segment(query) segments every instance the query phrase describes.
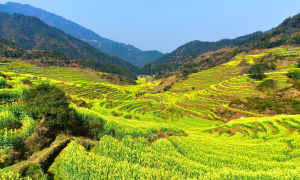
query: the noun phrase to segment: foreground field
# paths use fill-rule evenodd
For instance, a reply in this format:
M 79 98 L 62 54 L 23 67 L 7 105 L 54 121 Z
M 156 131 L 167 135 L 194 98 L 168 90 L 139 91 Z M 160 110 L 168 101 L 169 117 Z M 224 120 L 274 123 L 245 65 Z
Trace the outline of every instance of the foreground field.
M 20 60 L 14 60 L 0 63 L 0 71 L 11 78 L 2 79 L 5 85 L 0 90 L 0 95 L 2 102 L 0 110 L 1 125 L 0 138 L 0 162 L 5 160 L 18 141 L 25 139 L 33 133 L 36 123 L 23 108 L 22 102 L 17 100 L 22 97 L 23 91 L 31 87 L 30 83 L 37 84 L 44 82 L 48 82 L 64 89 L 73 101 L 72 105 L 85 121 L 105 122 L 103 131 L 98 134 L 99 141 L 82 143 L 79 138 L 74 138 L 56 158 L 54 162 L 48 170 L 50 175 L 57 179 L 300 179 L 300 115 L 287 115 L 267 116 L 263 113 L 252 112 L 228 106 L 231 100 L 255 95 L 262 96 L 263 92 L 256 90 L 256 86 L 262 81 L 256 81 L 241 73 L 244 68 L 263 58 L 281 56 L 285 63 L 279 63 L 276 70 L 268 73 L 266 78 L 277 80 L 279 89 L 290 86 L 286 75 L 289 70 L 297 69 L 295 65 L 300 56 L 300 48 L 288 47 L 274 49 L 249 55 L 240 55 L 227 63 L 208 70 L 193 74 L 183 81 L 174 84 L 168 92 L 156 93 L 155 87 L 161 83 L 150 79 L 138 79 L 138 85 L 119 86 L 111 84 L 99 78 L 99 74 L 85 69 L 53 67 L 44 68 L 29 64 Z M 20 179 L 21 175 L 15 168 L 7 166 L 0 170 L 0 179 Z M 232 114 L 238 114 L 240 118 L 230 118 L 217 113 L 220 108 L 224 109 Z M 246 61 L 246 65 L 242 66 L 242 61 Z

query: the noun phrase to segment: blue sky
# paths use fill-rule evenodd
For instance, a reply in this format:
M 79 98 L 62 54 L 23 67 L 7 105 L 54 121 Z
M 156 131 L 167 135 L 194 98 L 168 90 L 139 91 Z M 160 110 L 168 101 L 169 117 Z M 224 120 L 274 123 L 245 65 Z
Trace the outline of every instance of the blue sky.
M 254 32 L 260 30 L 264 31 L 276 26 L 288 17 L 300 13 L 300 0 L 11 0 L 14 2 L 25 3 L 35 6 L 62 16 L 94 31 L 104 37 L 117 41 L 133 45 L 143 50 L 159 50 L 163 52 L 169 52 L 182 45 L 192 40 L 215 41 L 225 38 L 232 38 Z M 7 0 L 0 0 L 0 3 L 5 3 Z

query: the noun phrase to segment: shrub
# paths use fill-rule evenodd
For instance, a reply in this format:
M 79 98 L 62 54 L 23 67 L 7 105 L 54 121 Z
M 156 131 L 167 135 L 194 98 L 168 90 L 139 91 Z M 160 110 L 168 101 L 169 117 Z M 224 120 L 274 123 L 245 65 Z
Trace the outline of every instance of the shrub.
M 300 91 L 300 82 L 298 81 L 296 81 L 293 86 L 293 88 L 294 88 Z
M 262 98 L 258 97 L 250 97 L 246 99 L 248 100 L 247 101 L 235 100 L 230 103 L 230 105 L 234 104 L 241 105 L 243 104 L 248 110 L 255 110 L 261 112 L 268 110 L 276 112 L 278 114 L 299 114 L 300 112 L 300 101 L 293 99 L 288 99 L 273 97 Z
M 13 113 L 9 111 L 3 111 L 1 112 L 0 113 L 0 128 L 5 128 L 12 129 L 19 128 L 21 127 L 21 123 L 17 120 Z
M 169 91 L 171 89 L 171 85 L 167 85 L 169 86 L 164 87 L 163 91 L 166 92 L 164 91 Z
M 249 73 L 253 74 L 251 73 L 266 72 L 268 69 L 269 71 L 270 66 L 266 63 L 263 62 L 252 66 L 249 71 Z
M 99 133 L 102 133 L 104 129 L 104 122 L 102 121 L 94 121 L 90 120 L 88 126 L 89 127 L 88 130 L 88 135 L 93 138 L 96 139 L 98 137 Z
M 23 84 L 30 85 L 30 86 L 34 84 L 28 79 L 23 79 L 22 82 Z
M 0 92 L 0 100 L 5 101 L 14 100 L 22 97 L 23 93 L 23 90 L 18 88 L 16 89 L 1 89 Z
M 112 111 L 111 114 L 116 117 L 119 117 L 121 115 L 117 113 L 118 112 Z
M 249 77 L 253 79 L 260 80 L 262 80 L 267 77 L 266 76 L 264 73 L 256 73 L 254 74 L 250 74 Z
M 264 73 L 271 68 L 268 63 L 262 62 L 253 66 L 249 69 L 249 75 L 250 73 L 249 77 L 253 79 L 261 80 L 265 78 L 267 76 Z
M 292 72 L 288 72 L 287 77 L 294 80 L 299 80 L 300 78 L 300 71 L 290 71 Z
M 128 119 L 132 119 L 132 116 L 130 115 L 125 115 L 124 118 Z
M 259 84 L 256 88 L 257 90 L 261 91 L 265 92 L 263 91 L 271 90 L 275 90 L 277 86 L 277 85 L 276 81 L 272 79 L 267 79 L 269 80 L 266 80 Z
M 32 114 L 34 118 L 38 119 L 42 119 L 40 124 L 44 124 L 47 127 L 55 131 L 60 130 L 66 129 L 75 132 L 82 126 L 82 121 L 79 117 L 75 110 L 69 107 L 70 104 L 65 92 L 55 86 L 47 84 L 41 84 L 25 91 L 24 96 L 25 106 Z
M 299 82 L 300 78 L 300 71 L 292 71 L 288 73 L 287 76 L 289 78 L 293 80 L 294 82 L 292 87 L 298 90 L 300 90 L 300 80 Z
M 6 79 L 4 78 L 0 78 L 0 89 L 2 89 L 6 87 Z
M 292 44 L 294 44 L 299 45 L 300 43 L 300 36 L 298 35 L 293 37 L 288 41 Z
M 41 164 L 35 163 L 31 163 L 27 169 L 26 169 L 24 173 L 25 175 L 25 177 L 29 177 L 33 179 L 46 179 L 46 177 L 40 165 Z

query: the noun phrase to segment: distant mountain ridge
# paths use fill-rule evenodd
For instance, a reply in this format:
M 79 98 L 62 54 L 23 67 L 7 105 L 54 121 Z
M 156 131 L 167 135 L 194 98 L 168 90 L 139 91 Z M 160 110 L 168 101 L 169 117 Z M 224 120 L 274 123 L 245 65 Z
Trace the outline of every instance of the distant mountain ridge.
M 134 65 L 138 66 L 142 66 L 151 62 L 163 56 L 163 53 L 156 51 L 143 51 L 131 45 L 116 42 L 102 37 L 92 31 L 62 17 L 35 7 L 28 5 L 10 2 L 4 4 L 0 4 L 0 11 L 2 11 L 11 14 L 17 13 L 26 15 L 27 16 L 33 16 L 37 17 L 43 21 L 47 24 L 61 30 L 66 33 L 77 38 L 84 40 L 90 44 L 104 52 L 109 54 L 113 56 L 116 56 L 129 62 Z
M 251 43 L 253 49 L 258 48 L 260 49 L 265 48 L 271 48 L 276 47 L 281 45 L 292 44 L 299 44 L 300 40 L 299 41 L 300 27 L 300 13 L 292 17 L 288 18 L 284 21 L 277 27 L 266 32 L 260 32 L 260 31 L 233 39 L 223 39 L 219 41 L 215 42 L 209 42 L 197 41 L 199 40 L 189 42 L 179 47 L 172 52 L 165 55 L 150 64 L 161 64 L 172 63 L 181 61 L 185 61 L 188 58 L 194 58 L 199 55 L 210 51 L 214 51 L 225 47 L 234 46 L 239 46 Z
M 259 40 L 254 43 L 252 48 L 262 49 L 265 48 L 272 48 L 277 47 L 283 45 L 300 45 L 300 13 L 292 17 L 290 17 L 285 20 L 277 27 L 273 29 L 260 38 Z
M 250 51 L 264 49 L 274 48 L 282 46 L 300 46 L 300 13 L 292 17 L 288 18 L 275 28 L 265 32 L 258 32 L 232 39 L 227 39 L 216 42 L 210 42 L 192 41 L 178 48 L 174 51 L 162 57 L 156 61 L 145 66 L 141 71 L 145 74 L 158 75 L 155 77 L 168 77 L 175 74 L 182 74 L 186 77 L 189 74 L 208 69 L 215 66 L 228 62 L 237 55 L 244 52 L 246 53 Z
M 133 72 L 138 71 L 138 68 L 125 61 L 115 57 L 106 54 L 84 42 L 69 35 L 68 35 L 61 31 L 46 24 L 42 21 L 35 17 L 31 17 L 19 14 L 10 15 L 4 12 L 0 12 L 0 37 L 8 40 L 16 44 L 22 48 L 28 50 L 51 50 L 59 52 L 64 54 L 75 60 L 94 59 L 98 61 L 104 62 L 128 69 Z
M 248 35 L 243 36 L 233 39 L 225 39 L 215 42 L 209 42 L 197 41 L 199 40 L 192 41 L 181 46 L 172 52 L 164 56 L 153 62 L 151 63 L 154 64 L 161 64 L 179 61 L 183 61 L 184 59 L 192 56 L 196 56 L 210 51 L 214 51 L 225 47 L 239 45 L 252 41 L 257 40 L 263 35 L 263 34 L 264 33 L 259 31 Z

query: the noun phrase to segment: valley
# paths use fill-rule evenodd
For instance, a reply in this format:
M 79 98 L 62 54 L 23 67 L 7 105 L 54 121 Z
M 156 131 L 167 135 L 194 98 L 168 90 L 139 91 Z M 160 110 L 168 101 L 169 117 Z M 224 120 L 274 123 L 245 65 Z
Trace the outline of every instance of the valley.
M 141 179 L 253 179 L 300 180 L 300 14 L 288 18 L 275 28 L 264 32 L 259 31 L 232 39 L 223 39 L 215 42 L 191 41 L 166 54 L 155 51 L 141 51 L 133 46 L 120 43 L 104 38 L 77 24 L 49 12 L 27 5 L 8 3 L 0 7 L 0 180 L 56 180 Z
M 290 70 L 296 70 L 297 60 L 300 56 L 300 49 L 296 47 L 281 47 L 254 54 L 240 55 L 229 62 L 211 69 L 192 74 L 186 79 L 173 85 L 169 91 L 158 93 L 155 88 L 161 82 L 143 78 L 137 81 L 138 85 L 113 85 L 100 78 L 97 73 L 87 69 L 55 67 L 42 68 L 17 59 L 0 63 L 0 71 L 12 78 L 6 82 L 12 85 L 12 89 L 5 88 L 1 90 L 1 97 L 7 96 L 6 103 L 2 105 L 1 109 L 5 110 L 1 118 L 13 117 L 14 108 L 20 108 L 21 104 L 17 102 L 7 103 L 16 98 L 21 96 L 21 92 L 30 87 L 22 82 L 27 79 L 34 84 L 48 82 L 64 89 L 71 98 L 78 100 L 71 104 L 86 121 L 104 121 L 104 129 L 93 149 L 87 149 L 73 137 L 71 142 L 56 159 L 53 172 L 56 178 L 70 179 L 80 179 L 88 176 L 92 179 L 113 177 L 118 179 L 124 176 L 142 178 L 172 178 L 176 179 L 189 178 L 208 178 L 215 179 L 240 178 L 238 177 L 277 179 L 299 176 L 299 127 L 300 119 L 299 115 L 290 115 L 268 116 L 263 112 L 257 113 L 229 106 L 231 99 L 241 98 L 265 94 L 255 88 L 261 81 L 250 79 L 247 74 L 241 74 L 241 70 L 246 67 L 240 65 L 244 60 L 249 64 L 253 64 L 260 58 L 267 56 L 281 56 L 287 58 L 286 63 L 274 71 L 267 73 L 267 79 L 275 79 L 281 89 L 291 86 L 286 75 Z M 5 142 L 14 144 L 13 138 L 24 138 L 30 135 L 35 125 L 30 119 L 26 120 L 26 116 L 20 121 L 24 123 L 22 129 L 8 130 L 2 133 L 2 138 Z M 10 166 L 2 170 L 2 177 L 11 177 Z M 222 116 L 215 111 L 221 106 L 229 116 Z M 12 176 L 17 178 L 17 173 Z M 2 152 L 8 151 L 3 148 Z

